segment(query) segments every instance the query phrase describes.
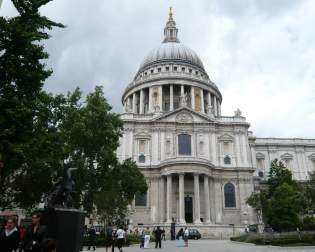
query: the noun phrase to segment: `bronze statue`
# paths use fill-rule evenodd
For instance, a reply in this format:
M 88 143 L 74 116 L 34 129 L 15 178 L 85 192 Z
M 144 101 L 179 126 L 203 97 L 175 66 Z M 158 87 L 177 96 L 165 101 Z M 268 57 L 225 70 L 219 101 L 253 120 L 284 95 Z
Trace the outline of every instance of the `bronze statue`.
M 74 186 L 74 182 L 71 176 L 71 171 L 77 169 L 75 168 L 71 168 L 72 163 L 70 162 L 66 162 L 68 163 L 63 163 L 63 168 L 64 170 L 63 177 L 59 177 L 57 181 L 54 185 L 47 198 L 46 199 L 45 207 L 51 208 L 58 207 L 67 208 L 71 208 L 72 206 L 72 198 L 71 194 L 73 191 Z

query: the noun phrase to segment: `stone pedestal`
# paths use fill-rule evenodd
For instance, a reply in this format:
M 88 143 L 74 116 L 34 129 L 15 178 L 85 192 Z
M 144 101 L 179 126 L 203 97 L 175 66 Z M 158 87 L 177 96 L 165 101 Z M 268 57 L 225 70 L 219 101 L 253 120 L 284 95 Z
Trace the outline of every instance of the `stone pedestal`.
M 47 208 L 42 211 L 43 215 L 43 223 L 47 228 L 47 238 L 52 238 L 56 240 L 57 244 L 57 252 L 76 252 L 80 251 L 82 245 L 83 239 L 83 232 L 85 212 L 75 209 L 51 208 Z

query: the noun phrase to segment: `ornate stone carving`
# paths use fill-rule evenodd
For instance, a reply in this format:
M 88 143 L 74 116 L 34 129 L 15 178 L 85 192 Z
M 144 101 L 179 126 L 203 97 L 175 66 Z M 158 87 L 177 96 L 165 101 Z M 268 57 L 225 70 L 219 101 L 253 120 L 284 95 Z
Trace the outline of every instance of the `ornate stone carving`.
M 190 113 L 186 112 L 181 112 L 183 113 L 179 113 L 176 117 L 176 122 L 187 123 L 189 123 L 193 122 L 193 117 Z
M 242 113 L 240 109 L 238 107 L 236 111 L 234 111 L 234 116 L 237 117 L 242 117 Z

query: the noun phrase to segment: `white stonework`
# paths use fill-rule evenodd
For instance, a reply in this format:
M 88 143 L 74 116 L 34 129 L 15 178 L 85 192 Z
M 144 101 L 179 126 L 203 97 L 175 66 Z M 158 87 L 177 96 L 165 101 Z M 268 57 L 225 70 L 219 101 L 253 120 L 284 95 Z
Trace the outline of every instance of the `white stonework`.
M 253 210 L 246 204 L 246 200 L 254 190 L 254 180 L 265 178 L 272 160 L 276 158 L 283 160 L 292 171 L 295 179 L 306 180 L 310 171 L 315 171 L 315 139 L 299 139 L 255 138 L 249 130 L 249 124 L 238 108 L 233 116 L 221 116 L 222 96 L 218 88 L 210 79 L 196 53 L 179 42 L 177 35 L 178 31 L 171 12 L 164 31 L 165 37 L 162 44 L 150 52 L 141 65 L 134 79 L 127 87 L 122 96 L 122 100 L 125 110 L 121 117 L 124 123 L 124 131 L 117 154 L 120 160 L 130 158 L 135 160 L 146 178 L 149 189 L 144 197 L 146 200 L 139 204 L 136 200 L 131 206 L 132 212 L 128 219 L 135 226 L 139 225 L 150 226 L 155 225 L 168 226 L 173 220 L 179 225 L 195 226 L 210 237 L 226 237 L 244 230 L 244 225 L 257 223 L 257 218 Z

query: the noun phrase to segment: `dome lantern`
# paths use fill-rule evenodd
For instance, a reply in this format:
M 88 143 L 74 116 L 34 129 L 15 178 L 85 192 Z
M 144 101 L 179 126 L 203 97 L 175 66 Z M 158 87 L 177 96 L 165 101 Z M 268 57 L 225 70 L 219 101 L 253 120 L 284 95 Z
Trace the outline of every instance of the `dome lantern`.
M 169 18 L 164 29 L 164 38 L 163 43 L 174 42 L 178 43 L 180 42 L 177 37 L 178 31 L 177 26 L 176 28 L 176 23 L 173 18 L 172 7 L 170 7 L 169 16 Z

